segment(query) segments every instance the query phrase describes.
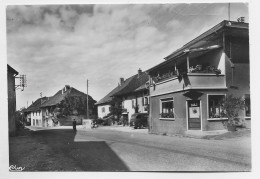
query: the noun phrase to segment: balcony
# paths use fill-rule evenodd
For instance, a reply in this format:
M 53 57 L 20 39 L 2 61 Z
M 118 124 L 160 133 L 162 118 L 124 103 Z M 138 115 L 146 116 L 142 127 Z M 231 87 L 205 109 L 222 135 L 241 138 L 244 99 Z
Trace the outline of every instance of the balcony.
M 150 90 L 151 96 L 158 95 L 175 92 L 181 91 L 189 89 L 224 89 L 226 88 L 226 84 L 225 75 L 223 74 L 205 73 L 191 72 L 189 73 L 184 74 L 177 76 L 177 75 L 163 79 L 159 80 L 152 85 Z

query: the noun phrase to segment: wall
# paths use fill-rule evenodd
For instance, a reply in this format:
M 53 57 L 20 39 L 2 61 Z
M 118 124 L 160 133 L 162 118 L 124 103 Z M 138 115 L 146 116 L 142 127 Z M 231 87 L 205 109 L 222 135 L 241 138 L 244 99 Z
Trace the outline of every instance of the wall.
M 226 81 L 228 89 L 228 94 L 232 94 L 232 95 L 244 98 L 245 94 L 250 94 L 250 73 L 249 46 L 248 39 L 245 39 L 239 40 L 227 38 L 226 45 L 226 52 L 227 54 L 225 58 L 226 58 Z M 251 127 L 251 118 L 246 118 L 246 121 L 247 127 Z M 245 113 L 243 110 L 240 114 L 240 117 L 244 117 Z M 232 67 L 231 62 L 232 60 L 233 64 L 233 69 Z M 230 60 L 228 59 L 231 57 L 233 58 Z M 232 68 L 233 70 L 233 75 L 232 72 Z
M 101 118 L 105 117 L 106 115 L 110 113 L 109 109 L 111 105 L 107 104 L 103 105 L 98 105 L 98 117 Z M 102 108 L 105 108 L 105 112 L 102 112 Z
M 123 100 L 122 105 L 123 103 L 123 108 L 126 109 L 127 109 L 128 115 L 128 122 L 130 122 L 131 115 L 132 116 L 135 112 L 135 110 L 132 106 L 132 100 L 135 100 L 135 96 L 129 96 L 127 99 Z
M 150 131 L 152 133 L 161 133 L 161 134 L 165 133 L 170 134 L 174 134 L 178 133 L 181 134 L 185 132 L 187 127 L 186 118 L 186 98 L 187 97 L 183 96 L 184 92 L 180 92 L 178 93 L 173 93 L 165 95 L 158 96 L 152 97 L 150 102 L 151 110 Z M 175 119 L 173 120 L 164 120 L 160 119 L 160 99 L 166 98 L 170 98 L 168 97 L 173 97 L 174 101 L 174 105 Z
M 219 69 L 220 69 L 222 73 L 220 74 L 225 74 L 225 55 L 222 48 L 220 49 L 213 50 L 207 53 L 206 54 L 195 59 L 190 59 L 190 67 L 192 66 L 194 67 L 199 64 L 199 65 L 208 66 L 214 66 Z
M 34 111 L 34 116 L 32 111 L 31 113 L 31 126 L 37 126 L 41 127 L 45 125 L 43 125 L 42 116 L 42 111 L 41 110 L 39 111 Z M 38 125 L 37 123 L 38 120 Z M 36 122 L 33 122 L 34 121 Z
M 15 82 L 15 78 L 11 72 L 9 72 L 7 73 L 8 87 L 8 118 L 9 134 L 10 136 L 14 136 L 15 135 L 16 127 L 15 121 L 16 103 L 16 97 Z
M 144 110 L 144 106 L 142 101 L 143 99 L 141 98 L 146 97 L 148 97 L 148 95 L 144 95 L 141 93 L 136 93 L 133 95 L 128 95 L 127 98 L 125 96 L 123 99 L 122 105 L 124 109 L 127 109 L 128 115 L 128 119 L 129 121 L 127 122 L 130 122 L 130 119 L 133 114 L 135 114 L 135 110 L 132 105 L 132 100 L 134 100 L 134 104 L 135 106 L 138 105 L 138 112 L 141 113 L 145 113 L 149 112 Z

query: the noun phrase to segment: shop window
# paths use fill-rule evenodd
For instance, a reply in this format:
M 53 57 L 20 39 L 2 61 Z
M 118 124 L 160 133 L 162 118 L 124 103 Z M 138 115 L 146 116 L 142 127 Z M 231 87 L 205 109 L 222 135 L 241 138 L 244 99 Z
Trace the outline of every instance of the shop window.
M 175 115 L 174 117 L 174 103 L 173 98 L 167 98 L 165 99 L 161 99 L 161 106 L 160 113 L 161 111 L 160 117 L 163 118 L 170 119 L 174 119 Z
M 208 111 L 209 117 L 210 119 L 219 118 L 223 118 L 225 115 L 224 111 L 221 106 L 222 104 L 222 102 L 225 97 L 225 95 L 209 95 L 208 98 Z
M 246 117 L 251 117 L 251 109 L 250 100 L 250 96 L 251 95 L 247 94 L 245 96 L 245 113 Z

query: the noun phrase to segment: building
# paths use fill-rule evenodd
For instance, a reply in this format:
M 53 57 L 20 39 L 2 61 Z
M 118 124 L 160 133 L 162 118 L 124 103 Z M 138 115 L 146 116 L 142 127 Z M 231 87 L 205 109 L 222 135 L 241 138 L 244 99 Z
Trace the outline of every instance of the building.
M 227 95 L 231 94 L 235 96 L 243 96 L 247 107 L 239 117 L 244 118 L 248 127 L 250 127 L 250 87 L 249 64 L 249 40 L 248 23 L 228 21 L 225 20 L 215 26 L 186 44 L 166 57 L 165 61 L 155 66 L 148 70 L 150 81 L 149 90 L 150 88 L 150 117 L 149 125 L 151 133 L 165 133 L 169 134 L 184 133 L 191 130 L 207 131 L 214 130 L 219 130 L 224 128 L 222 122 L 228 119 L 220 117 L 221 112 L 220 101 Z
M 43 103 L 49 98 L 45 97 L 41 97 L 43 98 L 39 98 L 34 102 L 32 102 L 32 103 L 28 108 L 24 110 L 24 112 L 26 119 L 27 123 L 30 123 L 31 126 L 37 126 L 42 127 L 43 125 L 43 116 L 42 109 L 40 108 Z
M 11 136 L 15 135 L 16 127 L 15 121 L 16 103 L 16 91 L 15 82 L 15 78 L 18 74 L 18 72 L 14 69 L 11 66 L 7 65 L 7 75 L 8 99 L 8 117 L 9 135 Z
M 123 114 L 128 120 L 129 121 L 132 114 L 136 112 L 148 112 L 149 108 L 148 106 L 149 98 L 149 91 L 147 87 L 146 89 L 146 83 L 147 83 L 149 79 L 147 74 L 140 69 L 139 68 L 138 73 L 124 80 L 124 78 L 120 78 L 119 85 L 115 88 L 99 101 L 95 104 L 98 106 L 98 116 L 99 118 L 103 118 L 107 116 L 111 112 L 111 108 L 114 104 L 116 102 L 121 104 L 117 104 L 119 108 L 122 108 L 123 112 Z
M 149 79 L 148 75 L 140 69 L 139 69 L 137 74 L 129 78 L 132 80 L 126 85 L 124 89 L 122 89 L 114 94 L 113 96 L 122 100 L 123 115 L 127 120 L 129 123 L 131 116 L 135 113 L 148 113 L 149 107 L 148 108 L 149 102 L 149 91 L 146 85 Z
M 60 90 L 53 96 L 49 97 L 45 97 L 37 99 L 32 105 L 28 107 L 25 111 L 26 118 L 31 120 L 31 126 L 50 127 L 64 125 L 72 125 L 73 118 L 77 120 L 76 121 L 80 124 L 82 119 L 86 118 L 86 113 L 87 109 L 85 108 L 87 99 L 87 95 L 68 85 L 64 85 L 66 86 Z M 95 115 L 96 111 L 94 105 L 96 101 L 88 94 L 89 115 Z M 69 106 L 67 108 L 62 105 L 66 99 L 69 105 L 73 105 L 73 108 Z

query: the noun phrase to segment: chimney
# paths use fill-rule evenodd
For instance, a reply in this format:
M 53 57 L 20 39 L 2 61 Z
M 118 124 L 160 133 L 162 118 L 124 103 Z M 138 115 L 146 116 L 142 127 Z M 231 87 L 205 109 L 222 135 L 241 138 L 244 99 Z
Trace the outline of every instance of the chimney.
M 138 74 L 138 79 L 141 75 L 142 71 L 139 67 Z
M 245 17 L 240 17 L 236 20 L 239 22 L 244 23 L 245 21 Z
M 70 90 L 70 85 L 65 85 L 65 90 L 66 92 L 69 88 Z
M 124 78 L 121 77 L 120 80 L 120 87 L 124 82 Z

